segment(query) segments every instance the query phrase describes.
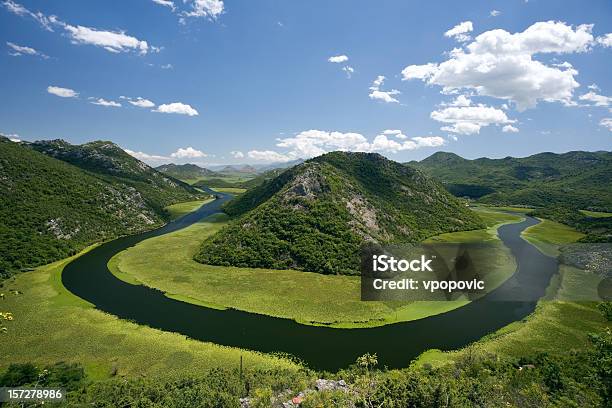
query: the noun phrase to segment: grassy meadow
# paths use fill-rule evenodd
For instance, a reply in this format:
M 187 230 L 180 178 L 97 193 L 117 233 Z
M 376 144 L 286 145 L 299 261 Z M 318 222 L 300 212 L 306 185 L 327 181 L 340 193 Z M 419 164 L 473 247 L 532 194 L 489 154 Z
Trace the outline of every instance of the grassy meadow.
M 202 241 L 219 230 L 227 223 L 227 216 L 219 214 L 179 231 L 144 241 L 115 256 L 109 263 L 109 268 L 119 278 L 134 284 L 139 283 L 162 290 L 168 297 L 215 308 L 230 308 L 279 317 L 293 319 L 303 324 L 324 325 L 340 328 L 373 327 L 396 322 L 414 320 L 445 312 L 464 305 L 466 300 L 445 301 L 385 302 L 361 302 L 360 297 L 360 278 L 355 276 L 321 274 L 290 270 L 272 270 L 204 265 L 192 260 Z M 487 224 L 488 229 L 440 235 L 431 241 L 456 242 L 496 241 L 496 228 L 504 223 L 520 221 L 522 217 L 487 209 L 478 211 Z M 493 275 L 494 286 L 500 284 L 512 274 L 516 268 L 514 260 L 507 249 L 499 244 Z
M 171 220 L 177 219 L 186 214 L 192 212 L 196 210 L 204 204 L 209 202 L 213 200 L 213 197 L 208 199 L 191 201 L 178 203 L 165 207 L 165 210 L 169 213 Z
M 129 322 L 95 309 L 92 305 L 68 292 L 61 284 L 61 271 L 72 257 L 19 275 L 6 281 L 0 291 L 5 295 L 0 301 L 0 311 L 13 313 L 14 320 L 6 322 L 7 331 L 0 334 L 0 370 L 4 370 L 9 363 L 22 363 L 31 362 L 42 366 L 60 361 L 82 363 L 89 377 L 95 380 L 109 377 L 113 372 L 118 376 L 134 377 L 143 376 L 168 377 L 188 374 L 196 375 L 208 369 L 219 367 L 231 368 L 239 366 L 241 355 L 247 367 L 299 369 L 290 361 L 265 354 L 191 340 L 180 334 L 166 332 Z
M 543 253 L 550 256 L 558 256 L 558 246 L 561 245 L 575 242 L 585 235 L 568 226 L 563 224 L 545 219 L 539 219 L 543 222 L 528 228 L 522 233 L 522 237 L 538 248 Z
M 418 365 L 429 364 L 433 366 L 444 365 L 475 352 L 488 353 L 516 358 L 522 356 L 541 352 L 557 354 L 562 350 L 569 352 L 573 350 L 584 350 L 589 344 L 588 334 L 601 332 L 610 327 L 610 323 L 606 321 L 597 308 L 597 285 L 600 279 L 597 275 L 561 264 L 559 274 L 553 277 L 547 291 L 547 295 L 539 301 L 536 310 L 527 318 L 513 323 L 460 350 L 448 352 L 437 350 L 430 350 L 422 354 L 413 364 Z M 568 226 L 547 220 L 523 232 L 523 236 L 545 254 L 557 256 L 559 245 L 572 243 L 581 238 L 582 234 Z

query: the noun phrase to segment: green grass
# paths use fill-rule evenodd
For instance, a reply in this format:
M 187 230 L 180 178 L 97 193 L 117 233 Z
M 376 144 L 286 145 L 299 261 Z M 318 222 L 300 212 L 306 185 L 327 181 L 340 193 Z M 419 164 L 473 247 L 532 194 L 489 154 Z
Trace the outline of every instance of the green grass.
M 186 214 L 196 210 L 204 204 L 213 200 L 212 197 L 208 199 L 191 201 L 174 204 L 166 207 L 165 208 L 168 212 L 170 214 L 171 220 L 177 219 Z
M 224 188 L 211 188 L 211 190 L 219 192 L 222 192 L 234 194 L 241 194 L 245 192 L 247 190 L 243 188 L 226 187 L 222 187 Z
M 360 278 L 355 276 L 328 275 L 290 270 L 274 270 L 203 265 L 194 261 L 193 256 L 198 250 L 202 240 L 218 231 L 227 224 L 227 216 L 219 214 L 179 231 L 144 241 L 112 258 L 108 266 L 116 276 L 130 283 L 138 283 L 159 289 L 172 298 L 216 308 L 231 308 L 273 316 L 293 319 L 304 324 L 332 326 L 338 328 L 371 327 L 402 321 L 414 320 L 445 312 L 464 305 L 467 301 L 361 302 L 360 297 Z M 519 217 L 487 210 L 486 216 L 490 227 L 486 230 L 454 233 L 441 236 L 445 242 L 467 242 L 496 239 L 496 227 L 502 223 L 519 221 Z M 508 251 L 500 245 L 495 257 L 494 273 L 490 277 L 490 288 L 497 286 L 515 271 L 515 263 Z
M 601 212 L 584 210 L 580 210 L 581 213 L 589 217 L 598 218 L 605 218 L 612 217 L 612 213 L 606 212 Z
M 528 318 L 512 323 L 465 348 L 457 351 L 445 352 L 437 350 L 430 350 L 422 354 L 413 364 L 419 365 L 428 364 L 435 366 L 444 365 L 472 352 L 492 353 L 497 355 L 517 358 L 523 356 L 536 354 L 540 352 L 559 353 L 561 349 L 567 351 L 584 349 L 588 344 L 588 333 L 600 332 L 610 327 L 596 307 L 596 302 L 580 302 L 559 300 L 565 298 L 575 298 L 580 293 L 584 293 L 585 280 L 580 277 L 581 271 L 563 267 L 561 282 L 562 286 L 554 300 L 541 300 L 536 309 Z
M 421 355 L 413 364 L 418 365 L 428 364 L 435 366 L 447 364 L 473 352 L 489 353 L 516 358 L 541 352 L 557 353 L 561 350 L 582 350 L 588 346 L 588 333 L 600 332 L 610 327 L 596 307 L 598 297 L 597 286 L 601 279 L 597 275 L 565 265 L 561 265 L 559 274 L 553 277 L 544 298 L 540 300 L 535 311 L 525 319 L 510 324 L 461 350 L 446 352 L 438 350 L 429 350 Z M 543 252 L 553 255 L 558 252 L 558 245 L 574 242 L 583 235 L 564 225 L 544 219 L 542 223 L 530 228 L 524 235 L 531 242 Z
M 542 222 L 523 231 L 522 237 L 535 246 L 543 253 L 553 257 L 558 255 L 557 246 L 574 242 L 578 240 L 585 235 L 568 226 L 563 224 L 545 219 L 541 219 Z
M 502 211 L 514 212 L 526 214 L 531 212 L 535 209 L 529 207 L 507 206 L 487 206 L 483 204 L 479 204 L 479 207 L 493 210 Z
M 205 370 L 216 367 L 238 367 L 241 354 L 247 366 L 266 369 L 277 367 L 298 369 L 296 365 L 289 361 L 260 353 L 191 340 L 182 335 L 166 332 L 129 322 L 97 310 L 90 304 L 68 292 L 61 284 L 61 272 L 69 258 L 17 276 L 7 281 L 0 291 L 5 293 L 5 299 L 0 301 L 0 310 L 12 312 L 15 320 L 7 322 L 8 331 L 0 335 L 0 371 L 12 363 L 32 362 L 41 366 L 61 361 L 82 363 L 90 377 L 95 380 L 107 378 L 115 367 L 119 375 L 132 377 L 143 376 L 169 377 L 187 374 L 196 375 Z M 23 294 L 15 295 L 12 290 L 18 290 Z

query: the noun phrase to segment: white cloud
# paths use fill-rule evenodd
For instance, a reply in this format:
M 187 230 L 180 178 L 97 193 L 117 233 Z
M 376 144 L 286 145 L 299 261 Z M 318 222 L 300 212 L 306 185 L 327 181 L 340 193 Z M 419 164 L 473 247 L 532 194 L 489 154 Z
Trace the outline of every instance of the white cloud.
M 203 158 L 209 156 L 203 152 L 192 147 L 187 147 L 185 148 L 180 148 L 176 151 L 169 156 L 177 159 L 188 159 Z
M 163 69 L 167 70 L 168 69 L 172 69 L 174 68 L 172 64 L 168 63 L 168 64 L 161 65 L 160 68 Z
M 148 154 L 140 151 L 136 152 L 128 149 L 123 149 L 125 152 L 139 160 L 143 161 L 149 164 L 154 165 L 161 164 L 170 161 L 169 157 Z
M 112 101 L 106 100 L 102 98 L 99 98 L 89 102 L 95 105 L 98 105 L 108 107 L 122 107 L 121 103 L 115 102 L 117 101 Z
M 464 21 L 444 33 L 444 36 L 448 37 L 452 37 L 460 42 L 465 42 L 470 40 L 472 38 L 466 33 L 473 31 L 473 25 L 471 21 Z
M 532 58 L 534 54 L 545 53 L 566 53 L 585 52 L 589 50 L 594 40 L 591 33 L 592 25 L 581 25 L 573 27 L 562 22 L 547 21 L 535 23 L 524 31 L 512 34 L 502 29 L 490 30 L 479 35 L 463 49 L 454 49 L 449 59 L 439 64 L 413 65 L 408 66 L 402 71 L 403 79 L 421 79 L 429 84 L 441 86 L 444 93 L 455 92 L 462 89 L 472 90 L 479 95 L 494 97 L 514 102 L 520 110 L 533 107 L 541 100 L 552 102 L 561 102 L 568 105 L 572 104 L 573 90 L 579 86 L 574 77 L 578 73 L 575 69 L 549 66 Z
M 455 100 L 449 103 L 445 104 L 443 102 L 442 106 L 450 106 L 463 107 L 470 106 L 472 102 L 470 98 L 464 95 L 460 95 L 455 98 Z
M 285 161 L 300 158 L 307 158 L 317 156 L 332 151 L 380 152 L 394 153 L 406 150 L 412 150 L 424 147 L 432 147 L 444 145 L 444 139 L 438 136 L 418 137 L 408 138 L 401 130 L 393 129 L 385 130 L 370 142 L 366 137 L 359 133 L 315 130 L 314 129 L 301 132 L 293 137 L 278 140 L 277 147 L 286 148 L 288 152 L 279 154 L 284 155 Z
M 503 125 L 502 131 L 506 133 L 515 133 L 519 132 L 519 129 L 511 125 L 505 125 L 504 127 Z
M 609 106 L 612 102 L 612 98 L 607 96 L 600 95 L 592 91 L 591 91 L 587 93 L 579 96 L 579 99 L 583 101 L 587 101 L 593 103 L 595 107 L 596 106 L 600 106 L 604 107 Z
M 388 91 L 383 91 L 379 89 L 383 84 L 385 80 L 385 76 L 379 75 L 373 82 L 371 87 L 369 88 L 371 92 L 370 91 L 369 97 L 374 100 L 379 100 L 388 103 L 399 103 L 399 100 L 393 96 L 401 94 L 401 92 L 395 89 Z
M 231 151 L 230 153 L 233 158 L 239 159 L 244 158 L 244 153 L 243 153 L 240 151 Z
M 161 49 L 157 47 L 149 47 L 147 42 L 128 35 L 123 31 L 109 31 L 77 25 L 75 26 L 59 20 L 55 15 L 46 16 L 40 12 L 32 12 L 11 0 L 6 0 L 3 4 L 10 11 L 20 16 L 29 16 L 35 19 L 46 29 L 53 32 L 53 26 L 58 26 L 64 29 L 67 33 L 73 44 L 87 44 L 101 47 L 110 52 L 116 53 L 132 51 L 136 51 L 143 55 L 149 52 L 157 52 Z
M 199 115 L 198 111 L 189 105 L 178 102 L 173 102 L 175 103 L 165 104 L 160 105 L 155 109 L 153 110 L 154 112 L 179 114 L 191 116 L 195 116 Z
M 435 74 L 438 68 L 438 65 L 433 63 L 429 63 L 424 65 L 410 65 L 406 67 L 402 70 L 402 74 L 403 80 L 415 79 L 419 79 L 424 80 L 428 79 L 434 74 Z
M 348 61 L 348 56 L 344 55 L 340 55 L 336 56 L 333 56 L 329 58 L 328 57 L 328 62 L 335 63 L 342 63 Z
M 397 138 L 400 139 L 405 139 L 408 137 L 407 136 L 403 134 L 401 130 L 395 129 L 387 129 L 382 132 L 383 135 L 392 135 Z
M 67 98 L 71 98 L 78 97 L 79 94 L 75 91 L 71 89 L 54 86 L 48 86 L 47 91 L 49 93 L 60 97 Z
M 147 42 L 128 35 L 121 31 L 116 32 L 100 30 L 93 28 L 82 26 L 74 26 L 63 23 L 61 24 L 68 33 L 74 44 L 86 44 L 101 47 L 110 52 L 117 53 L 132 51 L 136 51 L 143 55 L 148 53 L 150 49 Z
M 295 159 L 294 157 L 269 150 L 262 151 L 258 150 L 252 150 L 246 153 L 248 157 L 253 160 L 265 162 L 286 162 Z
M 612 118 L 603 118 L 599 123 L 599 125 L 603 127 L 612 132 Z
M 184 2 L 190 1 L 192 5 L 191 11 L 184 13 L 185 16 L 192 17 L 204 17 L 208 18 L 212 20 L 216 20 L 224 11 L 224 2 L 221 0 L 184 0 Z
M 174 2 L 169 0 L 151 0 L 155 3 L 169 8 L 173 11 L 175 11 L 175 7 L 176 9 Z
M 612 33 L 607 33 L 609 34 L 606 34 L 597 38 L 597 43 L 605 47 L 612 47 Z
M 54 31 L 51 25 L 54 22 L 55 16 L 46 17 L 43 13 L 39 12 L 33 12 L 29 10 L 23 6 L 11 0 L 7 0 L 2 3 L 7 9 L 10 12 L 19 16 L 24 17 L 28 16 L 38 22 L 45 30 L 50 31 Z
M 13 51 L 9 54 L 13 56 L 29 55 L 34 56 L 38 56 L 44 59 L 48 59 L 49 57 L 43 53 L 38 51 L 33 48 L 25 46 L 20 46 L 14 43 L 10 42 L 5 42 Z
M 491 10 L 489 14 L 492 17 L 496 17 L 500 15 L 502 13 L 498 10 L 493 9 L 495 10 Z
M 457 107 L 449 107 L 431 112 L 430 117 L 437 121 L 450 124 L 450 126 L 445 126 L 440 129 L 442 130 L 465 135 L 480 133 L 480 128 L 494 124 L 497 125 L 513 123 L 513 120 L 508 119 L 504 111 L 495 108 L 482 105 L 477 106 Z
M 595 91 L 600 91 L 599 85 L 598 87 L 595 83 L 592 84 L 587 86 L 588 89 Z
M 141 97 L 133 98 L 126 97 L 122 97 L 122 99 L 127 99 L 129 103 L 135 106 L 143 108 L 150 108 L 155 107 L 155 103 L 147 99 Z
M 342 70 L 346 73 L 349 80 L 354 72 L 354 68 L 350 66 L 347 65 L 347 66 L 342 67 Z

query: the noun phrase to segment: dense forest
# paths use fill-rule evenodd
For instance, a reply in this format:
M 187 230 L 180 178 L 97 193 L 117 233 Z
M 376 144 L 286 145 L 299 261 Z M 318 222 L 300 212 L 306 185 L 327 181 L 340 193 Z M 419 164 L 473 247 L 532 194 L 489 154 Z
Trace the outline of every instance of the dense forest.
M 452 153 L 438 152 L 419 162 L 409 162 L 408 165 L 421 169 L 441 182 L 453 194 L 460 197 L 468 197 L 486 203 L 508 205 L 521 205 L 541 207 L 560 205 L 577 209 L 587 209 L 597 211 L 612 211 L 612 190 L 608 187 L 612 176 L 612 152 L 586 152 L 576 151 L 561 154 L 549 153 L 542 153 L 523 158 L 508 157 L 501 159 L 480 158 L 471 161 Z
M 437 183 L 419 171 L 389 160 L 377 154 L 334 152 L 310 160 L 290 169 L 254 188 L 227 204 L 224 209 L 229 214 L 237 217 L 230 225 L 206 241 L 195 258 L 199 262 L 216 265 L 244 266 L 279 269 L 288 268 L 335 274 L 358 274 L 360 246 L 365 242 L 416 242 L 430 236 L 445 232 L 482 228 L 481 220 L 459 200 L 449 194 Z
M 42 265 L 74 254 L 90 244 L 118 236 L 137 232 L 163 224 L 168 219 L 164 207 L 173 202 L 183 201 L 196 198 L 200 193 L 178 181 L 163 176 L 141 162 L 105 142 L 93 142 L 82 149 L 62 142 L 62 150 L 71 152 L 69 156 L 45 150 L 47 154 L 39 152 L 26 143 L 16 143 L 0 136 L 0 244 L 0 276 L 5 277 L 17 271 Z M 65 161 L 50 156 L 63 157 Z

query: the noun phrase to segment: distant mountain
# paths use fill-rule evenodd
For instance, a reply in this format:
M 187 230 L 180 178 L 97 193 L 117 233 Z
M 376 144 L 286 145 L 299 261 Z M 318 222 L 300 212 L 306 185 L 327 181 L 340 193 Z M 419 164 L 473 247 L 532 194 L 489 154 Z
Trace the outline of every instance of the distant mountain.
M 130 156 L 126 157 L 116 147 L 105 142 L 96 142 L 79 148 L 60 141 L 32 144 L 16 143 L 0 135 L 0 276 L 7 276 L 17 271 L 51 262 L 74 254 L 89 244 L 122 235 L 138 232 L 163 224 L 167 217 L 162 208 L 165 204 L 197 197 L 190 188 L 185 188 L 182 183 L 167 178 Z M 57 159 L 53 156 L 62 157 L 67 161 Z M 37 149 L 43 150 L 48 154 L 40 153 Z
M 262 173 L 265 172 L 272 170 L 279 169 L 284 169 L 289 168 L 302 163 L 304 162 L 304 159 L 299 158 L 301 159 L 298 159 L 286 162 L 282 162 L 274 163 L 267 165 L 258 166 L 257 168 L 258 172 Z
M 358 274 L 360 246 L 365 242 L 414 242 L 444 232 L 482 228 L 481 220 L 461 202 L 447 192 L 437 183 L 419 171 L 389 160 L 377 154 L 334 152 L 313 159 L 285 171 L 227 204 L 225 212 L 238 217 L 220 232 L 205 241 L 195 259 L 202 263 L 279 269 L 288 268 L 324 273 Z
M 194 164 L 185 164 L 179 165 L 170 163 L 172 164 L 166 164 L 156 167 L 155 169 L 167 175 L 175 178 L 181 180 L 192 180 L 197 179 L 203 177 L 210 177 L 219 176 L 216 172 L 199 166 Z
M 227 165 L 217 170 L 218 173 L 231 174 L 238 173 L 251 174 L 255 174 L 259 171 L 256 168 L 250 165 Z
M 98 176 L 112 182 L 119 181 L 136 189 L 147 203 L 158 212 L 162 213 L 164 207 L 172 203 L 193 199 L 199 192 L 188 184 L 155 170 L 127 153 L 114 143 L 107 141 L 96 141 L 79 145 L 74 145 L 62 140 L 51 140 L 47 141 L 37 141 L 27 145 L 31 148 L 51 157 L 64 161 Z
M 457 196 L 466 196 L 486 203 L 505 204 L 519 204 L 543 207 L 553 205 L 561 205 L 579 209 L 589 209 L 607 211 L 612 211 L 612 190 L 609 183 L 612 178 L 612 152 L 589 152 L 576 151 L 561 154 L 542 153 L 523 158 L 508 157 L 500 159 L 481 158 L 470 161 L 452 153 L 439 152 L 419 162 L 406 163 L 423 171 L 442 182 L 451 193 Z

